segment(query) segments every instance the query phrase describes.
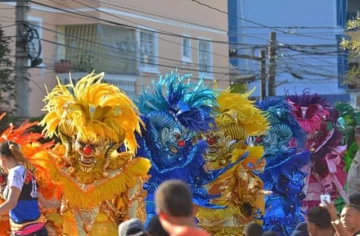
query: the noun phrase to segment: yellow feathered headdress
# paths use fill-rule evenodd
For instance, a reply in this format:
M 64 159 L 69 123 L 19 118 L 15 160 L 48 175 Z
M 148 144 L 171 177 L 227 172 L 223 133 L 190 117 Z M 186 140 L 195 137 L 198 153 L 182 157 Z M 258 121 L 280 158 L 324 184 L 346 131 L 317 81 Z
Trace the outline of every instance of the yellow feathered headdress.
M 218 112 L 221 113 L 228 112 L 233 114 L 233 118 L 237 120 L 238 125 L 244 127 L 245 132 L 247 136 L 256 136 L 261 135 L 265 133 L 269 127 L 269 124 L 263 112 L 259 109 L 254 106 L 254 101 L 249 100 L 249 96 L 253 93 L 254 89 L 244 94 L 236 93 L 232 93 L 228 90 L 224 91 L 221 91 L 217 97 L 218 106 Z M 217 125 L 221 125 L 221 119 L 217 118 L 216 121 Z
M 137 144 L 135 136 L 135 131 L 140 132 L 140 125 L 141 121 L 136 107 L 130 99 L 116 86 L 102 82 L 105 73 L 96 74 L 91 73 L 80 80 L 75 86 L 72 82 L 67 85 L 63 85 L 58 79 L 58 84 L 45 98 L 46 105 L 43 110 L 48 112 L 40 124 L 45 127 L 44 132 L 46 136 L 51 137 L 60 131 L 70 136 L 80 135 L 81 137 L 85 137 L 91 140 L 106 139 L 112 142 L 124 142 L 129 151 L 133 152 L 137 149 Z

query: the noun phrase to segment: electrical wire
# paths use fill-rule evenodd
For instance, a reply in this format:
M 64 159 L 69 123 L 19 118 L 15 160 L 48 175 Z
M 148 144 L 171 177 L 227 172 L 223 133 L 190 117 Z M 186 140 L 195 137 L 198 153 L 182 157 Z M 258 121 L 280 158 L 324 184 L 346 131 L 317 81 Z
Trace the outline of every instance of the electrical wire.
M 266 28 L 285 34 L 289 34 L 289 32 L 273 27 L 262 24 L 245 18 L 237 16 L 237 15 L 230 14 L 227 12 L 220 9 L 216 8 L 197 0 L 188 0 L 213 10 L 227 15 L 233 17 L 235 17 L 249 23 Z M 329 39 L 323 38 L 306 35 L 301 34 L 297 33 L 292 33 L 292 35 L 296 35 L 298 36 L 311 38 L 318 39 L 327 40 L 331 40 Z
M 300 52 L 309 54 L 311 52 L 301 51 Z M 329 52 L 324 52 L 326 53 L 321 53 L 324 54 L 329 54 Z M 294 49 L 295 48 L 290 48 L 290 49 Z M 308 45 L 305 46 L 310 47 Z M 297 49 L 295 49 L 295 50 L 296 50 Z
M 58 35 L 63 35 L 70 38 L 79 40 L 80 41 L 85 42 L 96 45 L 101 46 L 107 48 L 111 50 L 118 50 L 118 48 L 116 47 L 105 44 L 90 40 L 85 39 L 87 38 L 82 38 L 67 34 L 54 30 L 41 26 L 36 26 L 47 31 L 55 33 Z M 162 59 L 169 61 L 175 62 L 183 64 L 185 62 L 183 61 L 165 57 L 155 56 L 150 56 L 148 57 Z M 223 69 L 229 70 L 229 67 L 214 66 L 211 66 L 209 67 Z M 199 66 L 199 64 L 197 63 L 185 63 L 188 64 L 196 66 Z M 29 24 L 33 25 L 30 21 Z M 138 50 L 134 52 L 139 52 Z

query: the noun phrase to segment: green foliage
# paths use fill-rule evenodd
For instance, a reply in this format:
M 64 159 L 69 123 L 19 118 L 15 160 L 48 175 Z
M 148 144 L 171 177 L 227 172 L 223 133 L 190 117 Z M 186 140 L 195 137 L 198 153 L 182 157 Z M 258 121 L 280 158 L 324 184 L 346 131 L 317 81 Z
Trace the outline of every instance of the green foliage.
M 336 104 L 335 109 L 340 112 L 340 117 L 338 121 L 340 127 L 338 127 L 342 130 L 344 138 L 343 143 L 344 144 L 348 145 L 348 148 L 354 141 L 355 143 L 355 127 L 360 124 L 360 111 L 356 109 L 353 108 L 350 104 L 344 103 L 340 103 Z
M 354 159 L 355 155 L 358 150 L 359 147 L 358 146 L 356 142 L 353 142 L 348 148 L 345 154 L 344 155 L 345 167 L 345 171 L 348 172 L 353 159 Z
M 349 30 L 354 31 L 350 33 L 351 35 L 354 39 L 353 40 L 349 40 L 343 39 L 340 45 L 345 49 L 351 50 L 350 53 L 350 58 L 358 58 L 360 55 L 360 18 L 352 20 L 350 20 L 347 24 L 347 30 Z M 352 87 L 356 88 L 360 88 L 360 68 L 358 67 L 352 67 L 348 72 L 345 79 L 345 84 L 351 85 Z
M 343 39 L 341 43 L 341 45 L 344 49 L 348 49 L 354 51 L 358 56 L 360 53 L 360 39 L 356 39 L 351 41 L 349 40 Z M 360 28 L 360 18 L 357 19 L 348 21 L 347 26 L 347 30 L 359 30 Z
M 10 45 L 11 41 L 10 38 L 5 36 L 3 31 L 0 27 L 0 113 L 5 112 L 11 116 L 15 110 L 14 108 L 15 92 L 15 79 L 13 75 L 14 70 L 13 69 L 13 64 L 10 58 L 10 52 L 11 54 Z
M 341 197 L 340 196 L 336 198 L 334 202 L 334 204 L 336 208 L 337 212 L 341 212 L 344 207 L 346 204 L 345 200 Z

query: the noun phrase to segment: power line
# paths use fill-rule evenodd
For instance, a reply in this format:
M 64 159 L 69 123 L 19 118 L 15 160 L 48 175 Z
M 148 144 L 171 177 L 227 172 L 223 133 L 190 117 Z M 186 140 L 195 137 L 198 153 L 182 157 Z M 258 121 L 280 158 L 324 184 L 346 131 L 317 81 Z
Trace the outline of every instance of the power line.
M 188 0 L 198 4 L 216 11 L 227 15 L 230 16 L 235 17 L 249 23 L 273 30 L 279 32 L 286 34 L 290 33 L 289 32 L 273 27 L 262 24 L 251 20 L 245 19 L 247 18 L 240 17 L 236 15 L 230 14 L 227 12 L 211 6 L 207 4 L 201 2 L 197 0 Z M 330 40 L 330 39 L 315 37 L 307 35 L 297 34 L 299 33 L 293 33 L 293 35 L 297 35 L 302 37 L 306 37 L 325 40 Z
M 302 52 L 308 53 L 310 52 L 303 51 Z M 307 47 L 309 47 L 309 45 L 304 45 Z M 159 66 L 163 66 L 163 65 L 159 64 Z M 170 66 L 164 66 L 164 67 L 168 67 Z M 190 70 L 186 68 L 185 70 Z M 170 67 L 172 68 L 174 67 L 172 66 Z M 75 13 L 70 12 L 73 14 Z M 198 72 L 198 70 L 195 71 Z M 126 58 L 121 58 L 124 59 Z M 85 4 L 85 6 L 86 6 L 86 5 Z M 180 45 L 181 45 L 181 44 L 180 43 Z M 328 52 L 327 53 L 328 55 Z M 216 73 L 216 72 L 215 71 L 215 73 Z
M 79 40 L 85 42 L 100 46 L 114 50 L 118 50 L 118 48 L 105 44 L 89 40 L 85 39 L 86 38 L 81 38 L 68 34 L 64 33 L 44 27 L 40 27 L 36 25 L 33 26 L 35 26 L 43 29 L 47 31 L 56 33 L 57 34 L 63 35 L 66 37 L 67 37 Z M 183 61 L 165 57 L 155 56 L 150 56 L 148 57 L 162 59 L 179 63 L 184 63 Z M 222 69 L 229 70 L 229 67 L 211 66 L 209 67 Z M 188 64 L 198 66 L 200 65 L 197 63 L 185 63 Z M 30 21 L 29 24 L 33 25 Z M 80 48 L 79 50 L 81 50 Z M 137 50 L 136 52 L 138 52 Z
M 95 3 L 99 3 L 103 5 L 106 5 L 116 7 L 122 9 L 130 10 L 136 12 L 140 12 L 149 15 L 158 16 L 167 19 L 175 20 L 181 22 L 193 24 L 200 26 L 223 31 L 227 31 L 227 29 L 220 29 L 207 26 L 193 22 L 178 18 L 170 17 L 171 16 L 166 16 L 165 17 L 163 13 L 151 13 L 147 11 L 140 11 L 138 6 L 134 6 L 123 4 L 126 6 L 131 6 L 129 7 L 120 6 L 118 5 L 109 3 L 102 1 L 89 0 L 87 1 L 91 1 Z M 310 26 L 268 26 L 270 27 L 280 29 L 290 29 L 288 28 L 295 29 L 337 29 L 340 27 L 326 26 L 314 26 L 316 27 Z M 237 29 L 238 28 L 265 28 L 262 26 L 241 26 L 237 27 L 229 26 L 229 28 Z M 113 2 L 114 1 L 108 0 L 109 2 Z M 137 9 L 134 8 L 136 7 Z
M 144 29 L 136 27 L 123 24 L 99 18 L 89 15 L 84 14 L 77 12 L 73 12 L 68 10 L 55 7 L 33 1 L 31 2 L 33 3 L 51 8 L 61 11 L 64 11 L 74 15 L 79 15 L 98 20 L 115 25 L 124 28 L 136 30 L 144 30 L 144 31 L 157 33 L 156 31 L 152 31 L 147 29 Z M 229 56 L 216 53 L 206 50 L 202 50 L 202 51 L 210 53 L 214 55 L 228 59 L 228 57 Z M 168 42 L 174 44 L 182 46 L 182 44 L 165 39 L 154 35 L 157 39 Z M 198 50 L 198 48 L 194 47 L 189 47 L 196 50 Z M 202 39 L 198 39 L 196 40 L 200 40 Z
M 85 19 L 88 18 L 99 20 L 125 28 L 136 29 L 142 30 L 150 32 L 162 34 L 162 32 L 151 30 L 141 28 L 124 24 L 112 21 L 106 20 L 90 15 L 88 15 L 80 13 L 73 8 L 69 8 L 77 12 L 75 12 L 51 6 L 33 1 L 33 3 L 37 4 L 51 8 L 61 11 L 64 11 L 73 15 L 75 14 L 75 16 L 80 15 L 85 17 Z M 169 35 L 174 37 L 187 38 L 189 39 L 206 41 L 213 43 L 224 43 L 229 44 L 229 42 L 225 41 L 221 41 L 202 39 L 184 36 L 167 32 L 163 34 Z M 245 46 L 251 48 L 257 48 L 266 47 L 269 45 L 265 44 L 257 44 L 237 43 L 233 43 L 238 45 Z M 128 20 L 109 13 L 104 12 L 85 4 L 77 2 L 78 1 L 74 0 L 76 2 L 84 6 L 86 6 L 100 12 L 113 16 L 122 20 Z M 336 46 L 334 45 L 325 44 L 323 45 L 292 45 L 295 46 L 301 47 L 299 46 L 308 47 L 320 47 L 325 46 L 323 47 Z M 164 41 L 165 41 L 182 46 L 183 45 L 178 43 L 158 37 L 157 38 Z M 215 55 L 224 57 L 228 58 L 227 56 L 213 53 Z M 68 6 L 55 2 L 53 2 L 63 6 L 68 7 Z M 197 50 L 198 50 L 198 48 L 190 47 Z M 128 21 L 131 22 L 137 24 L 136 22 Z M 202 50 L 208 52 L 210 51 Z M 285 45 L 287 44 L 282 44 Z M 247 48 L 242 48 L 245 49 Z
M 121 6 L 116 4 L 112 4 L 107 2 L 102 1 L 88 0 L 90 2 L 96 3 L 100 3 L 101 5 L 110 6 L 114 8 L 121 9 L 129 10 L 134 12 L 141 13 L 148 15 L 159 17 L 166 19 L 168 19 L 185 23 L 213 30 L 215 30 L 227 32 L 227 29 L 221 29 L 213 27 L 208 26 L 194 22 L 189 21 L 172 17 L 166 16 L 165 16 L 161 14 L 152 13 L 147 11 L 142 11 L 138 9 Z
M 192 39 L 192 40 L 209 42 L 211 43 L 224 44 L 229 45 L 227 44 L 241 45 L 250 46 L 250 44 L 238 43 L 230 43 L 227 41 L 216 40 L 202 39 L 197 38 L 178 34 L 154 28 L 155 30 L 139 28 L 139 27 L 129 25 L 112 21 L 89 15 L 81 13 L 72 7 L 71 9 L 77 12 L 74 12 L 64 9 L 59 8 L 45 4 L 44 4 L 34 1 L 31 2 L 38 5 L 44 6 L 73 14 L 75 14 L 83 16 L 108 23 L 123 27 L 123 28 L 136 29 L 142 30 L 148 32 L 160 34 L 173 37 L 182 38 Z M 139 23 L 118 16 L 101 10 L 83 3 L 73 0 L 73 2 L 75 2 L 86 7 L 90 8 L 94 10 L 114 17 L 127 22 L 132 23 L 137 25 Z M 58 4 L 66 7 L 70 8 L 69 7 L 60 3 L 56 2 Z M 158 39 L 164 40 L 162 38 L 158 37 Z M 149 27 L 149 26 L 144 25 L 144 26 Z M 50 0 L 51 1 L 55 3 L 54 1 Z M 259 46 L 257 45 L 252 45 L 255 46 Z
M 171 20 L 182 22 L 187 24 L 191 24 L 197 26 L 198 26 L 212 30 L 215 30 L 227 32 L 228 36 L 241 35 L 246 37 L 253 38 L 266 41 L 268 42 L 268 39 L 254 36 L 256 34 L 244 34 L 237 32 L 218 28 L 212 27 L 194 22 L 182 19 L 166 16 L 162 14 L 150 13 L 152 12 L 138 10 L 138 9 L 127 7 L 102 1 L 88 0 L 89 2 L 96 3 L 101 3 L 102 5 L 109 6 L 116 9 L 121 9 L 121 10 L 125 9 L 127 13 L 133 13 L 131 12 L 146 14 L 144 15 L 149 15 Z M 325 28 L 329 29 L 335 27 L 314 27 L 317 29 Z M 310 27 L 302 27 L 298 26 L 299 29 L 312 28 Z M 241 28 L 254 28 L 252 27 L 248 27 L 245 26 Z M 295 27 L 283 27 L 286 28 L 291 28 L 293 29 Z M 235 28 L 230 26 L 229 26 L 229 28 Z M 288 36 L 292 36 L 289 33 Z M 266 34 L 264 33 L 259 33 L 262 34 Z M 278 28 L 280 27 L 275 27 Z
M 4 26 L 0 25 L 1 30 L 2 29 L 10 27 L 16 26 L 16 24 L 10 24 L 12 25 L 8 25 Z
M 107 56 L 113 58 L 135 62 L 137 62 L 141 63 L 141 61 L 137 60 L 130 59 L 128 58 L 111 55 L 98 52 L 90 51 L 91 52 L 98 55 Z M 177 68 L 186 71 L 190 71 L 202 73 L 216 74 L 225 75 L 231 75 L 231 73 L 225 73 L 209 71 L 201 71 L 193 69 L 192 69 L 180 67 Z M 68 45 L 58 43 L 50 40 L 42 39 L 41 40 L 45 42 L 46 42 L 60 46 L 76 49 L 76 48 L 73 47 Z M 151 63 L 147 62 L 149 63 L 144 63 L 149 65 L 162 67 L 169 68 L 173 69 L 175 67 L 170 65 L 155 63 Z

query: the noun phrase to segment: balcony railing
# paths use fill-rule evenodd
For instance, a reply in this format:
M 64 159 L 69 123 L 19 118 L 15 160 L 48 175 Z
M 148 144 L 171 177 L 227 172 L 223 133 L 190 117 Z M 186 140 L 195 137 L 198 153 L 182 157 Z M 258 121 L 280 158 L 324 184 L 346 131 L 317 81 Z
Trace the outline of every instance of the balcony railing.
M 103 81 L 104 82 L 112 84 L 116 86 L 126 93 L 130 98 L 135 99 L 136 95 L 136 77 L 134 76 L 119 75 L 105 74 Z M 82 78 L 88 73 L 84 72 L 80 72 L 76 73 L 76 72 L 71 74 L 72 82 L 75 85 Z M 69 76 L 67 73 L 61 73 L 57 75 L 62 83 L 63 84 L 68 84 L 70 83 Z
M 77 25 L 59 26 L 57 31 L 59 32 L 57 35 L 57 67 L 58 73 L 63 73 L 69 70 L 76 72 L 88 72 L 95 70 L 98 72 L 104 72 L 116 74 L 123 74 L 134 75 L 137 73 L 136 52 L 136 43 L 135 32 L 134 30 L 97 24 L 93 24 L 89 25 Z

